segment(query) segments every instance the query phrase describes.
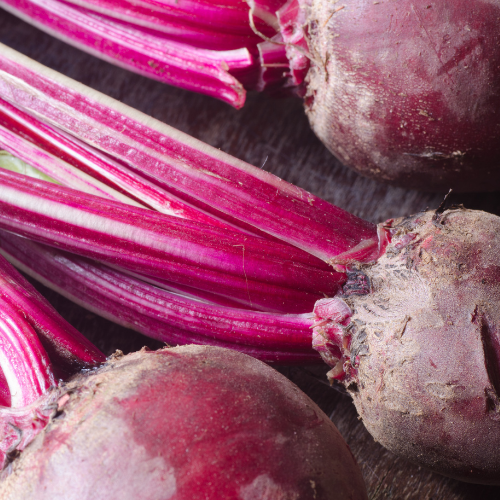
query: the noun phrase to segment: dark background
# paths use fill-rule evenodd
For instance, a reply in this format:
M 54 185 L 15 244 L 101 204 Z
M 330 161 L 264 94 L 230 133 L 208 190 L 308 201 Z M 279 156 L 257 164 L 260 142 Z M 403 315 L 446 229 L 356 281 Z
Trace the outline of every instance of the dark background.
M 376 222 L 392 217 L 407 215 L 429 208 L 437 208 L 443 198 L 443 194 L 426 193 L 391 187 L 361 177 L 345 168 L 324 148 L 311 131 L 298 99 L 273 100 L 263 95 L 250 94 L 243 110 L 236 111 L 227 105 L 211 98 L 194 94 L 146 79 L 98 60 L 44 34 L 0 9 L 0 41 L 38 61 L 68 76 L 115 98 L 245 161 L 270 171 L 361 217 Z M 395 457 L 375 442 L 360 423 L 350 399 L 327 385 L 320 376 L 301 369 L 287 367 L 280 369 L 313 398 L 332 419 L 349 444 L 361 467 L 371 499 L 426 499 L 431 500 L 500 499 L 500 488 L 466 484 L 438 476 Z M 78 307 L 44 287 L 36 286 L 54 304 L 61 314 L 109 355 L 117 348 L 129 353 L 145 345 L 157 349 L 161 344 L 111 323 Z M 481 209 L 500 214 L 500 193 L 484 194 L 451 194 L 451 203 L 462 203 L 468 208 Z

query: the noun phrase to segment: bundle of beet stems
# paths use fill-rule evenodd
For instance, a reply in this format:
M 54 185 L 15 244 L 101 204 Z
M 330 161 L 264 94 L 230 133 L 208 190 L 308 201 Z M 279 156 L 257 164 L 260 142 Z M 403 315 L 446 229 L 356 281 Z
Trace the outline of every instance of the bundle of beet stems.
M 35 26 L 87 52 L 135 72 L 170 84 L 216 97 L 238 108 L 244 104 L 247 89 L 302 97 L 312 128 L 325 145 L 344 163 L 364 175 L 411 188 L 430 190 L 493 191 L 500 186 L 499 152 L 500 124 L 498 119 L 500 78 L 500 6 L 497 1 L 467 0 L 408 0 L 368 2 L 364 0 L 337 1 L 309 0 L 150 0 L 0 0 L 0 6 Z
M 499 469 L 497 402 L 498 261 L 499 221 L 495 216 L 463 210 L 440 210 L 374 226 L 335 207 L 302 190 L 205 145 L 2 47 L 0 63 L 1 131 L 2 148 L 55 181 L 49 182 L 6 171 L 1 173 L 0 218 L 2 253 L 27 273 L 95 312 L 169 343 L 203 343 L 231 347 L 267 361 L 308 364 L 320 361 L 318 351 L 331 368 L 329 376 L 347 386 L 367 427 L 378 440 L 396 452 L 445 474 L 477 482 L 498 483 Z M 12 169 L 25 164 L 6 158 Z

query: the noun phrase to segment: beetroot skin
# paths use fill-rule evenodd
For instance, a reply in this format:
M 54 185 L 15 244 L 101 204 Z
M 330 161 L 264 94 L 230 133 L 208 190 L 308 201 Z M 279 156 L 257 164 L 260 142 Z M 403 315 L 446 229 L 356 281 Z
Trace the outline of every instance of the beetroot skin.
M 454 189 L 464 191 L 479 190 L 492 191 L 500 188 L 500 43 L 500 0 L 379 0 L 352 0 L 343 4 L 322 0 L 302 0 L 308 7 L 308 43 L 312 58 L 305 101 L 307 114 L 317 135 L 342 162 L 364 175 L 411 188 L 441 190 Z
M 343 380 L 366 426 L 377 441 L 397 454 L 441 473 L 466 481 L 500 484 L 500 218 L 483 212 L 452 208 L 442 213 L 425 213 L 390 223 L 385 229 L 393 236 L 384 254 L 376 263 L 361 265 L 353 271 L 349 281 L 364 284 L 371 292 L 363 294 L 362 287 L 343 299 L 353 313 L 345 330 L 350 342 Z
M 366 493 L 360 472 L 349 449 L 334 426 L 315 404 L 284 377 L 261 362 L 240 353 L 213 347 L 187 346 L 154 352 L 146 351 L 112 359 L 100 369 L 78 376 L 56 391 L 57 406 L 48 425 L 4 471 L 0 492 L 1 499 L 53 499 L 77 500 L 115 498 L 136 500 L 185 499 L 297 500 L 318 499 L 367 499 Z

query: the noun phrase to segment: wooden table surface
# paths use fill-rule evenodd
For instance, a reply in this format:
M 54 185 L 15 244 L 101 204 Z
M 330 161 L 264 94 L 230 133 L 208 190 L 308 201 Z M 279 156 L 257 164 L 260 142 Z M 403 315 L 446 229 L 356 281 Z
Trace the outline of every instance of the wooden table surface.
M 0 9 L 0 41 L 50 67 L 256 166 L 262 167 L 359 216 L 375 222 L 438 206 L 444 195 L 406 190 L 387 186 L 358 176 L 344 167 L 324 148 L 311 131 L 299 100 L 291 99 L 273 100 L 263 95 L 250 94 L 243 110 L 237 111 L 216 100 L 163 85 L 102 62 L 42 33 Z M 361 467 L 371 499 L 426 499 L 430 500 L 479 499 L 500 499 L 500 488 L 462 483 L 433 474 L 396 457 L 373 440 L 359 421 L 350 399 L 327 385 L 321 377 L 300 368 L 286 368 L 280 369 L 313 398 L 332 419 L 349 444 Z M 160 344 L 109 322 L 76 306 L 53 292 L 38 286 L 64 316 L 108 354 L 118 348 L 128 353 L 145 345 L 156 349 Z M 452 195 L 452 202 L 500 214 L 500 193 Z

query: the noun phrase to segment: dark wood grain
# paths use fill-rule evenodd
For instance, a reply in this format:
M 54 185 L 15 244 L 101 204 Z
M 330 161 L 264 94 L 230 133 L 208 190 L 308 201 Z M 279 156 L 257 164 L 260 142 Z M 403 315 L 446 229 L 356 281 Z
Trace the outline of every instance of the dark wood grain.
M 442 194 L 417 192 L 388 186 L 360 177 L 339 164 L 314 136 L 310 129 L 299 100 L 290 99 L 274 100 L 262 95 L 250 94 L 245 109 L 237 111 L 216 100 L 163 85 L 109 65 L 53 39 L 6 13 L 0 10 L 0 41 L 52 68 L 130 105 L 235 156 L 278 175 L 357 215 L 375 222 L 388 218 L 411 214 L 427 208 L 436 208 L 442 199 Z M 311 396 L 332 419 L 346 439 L 360 464 L 372 500 L 391 499 L 463 500 L 500 498 L 500 488 L 465 484 L 436 475 L 397 458 L 373 440 L 360 422 L 348 397 L 327 385 L 321 375 L 297 368 L 280 369 Z M 119 327 L 82 309 L 43 287 L 38 286 L 64 316 L 108 354 L 118 348 L 128 353 L 145 345 L 157 349 L 161 344 Z M 451 202 L 500 214 L 500 193 L 452 195 Z

